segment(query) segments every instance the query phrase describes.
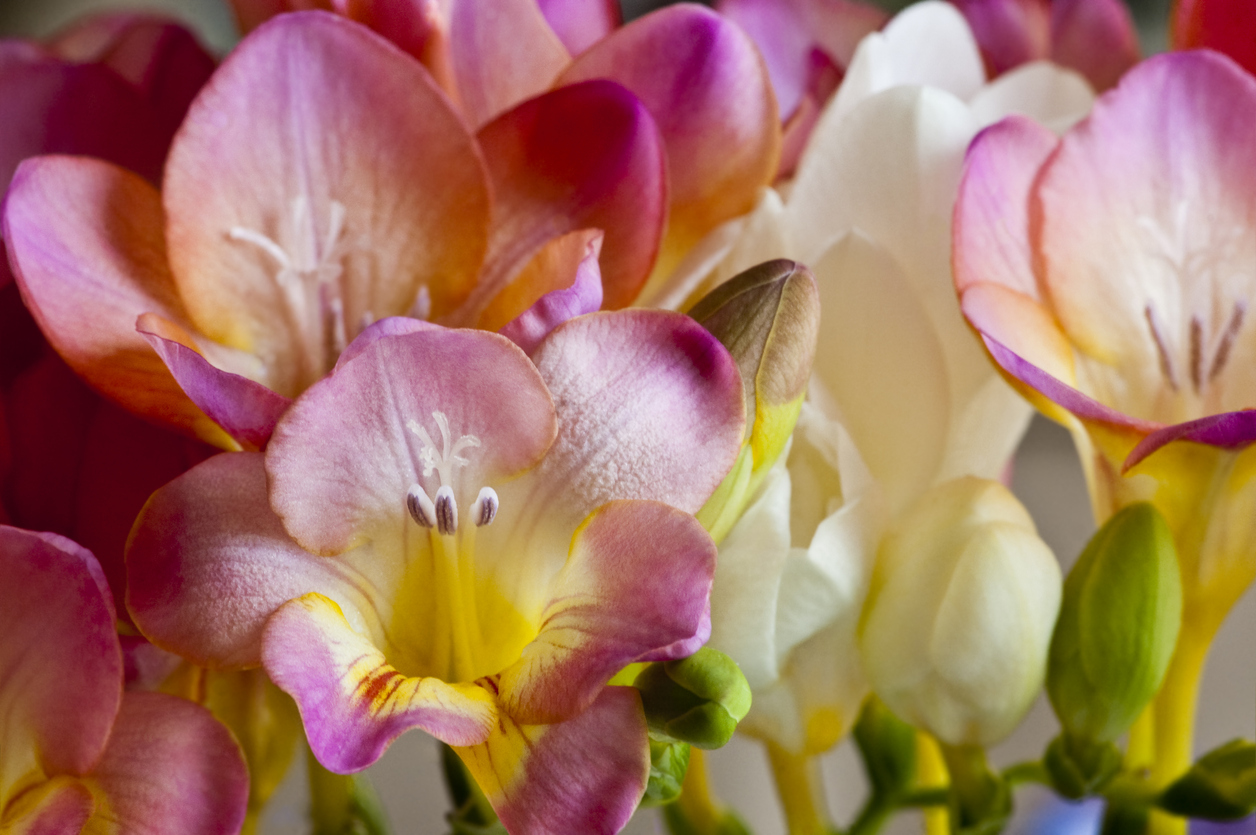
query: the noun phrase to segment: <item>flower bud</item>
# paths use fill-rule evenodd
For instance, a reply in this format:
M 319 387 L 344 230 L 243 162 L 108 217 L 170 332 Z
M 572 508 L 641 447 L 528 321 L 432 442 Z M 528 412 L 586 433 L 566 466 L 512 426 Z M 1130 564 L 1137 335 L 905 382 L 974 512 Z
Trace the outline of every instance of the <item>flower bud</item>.
M 1027 710 L 1042 684 L 1050 638 L 1060 603 L 1061 577 L 1054 555 L 1037 534 L 1030 516 L 1010 492 L 999 483 L 965 476 L 929 490 L 893 526 L 881 545 L 860 635 L 860 646 L 871 687 L 893 712 L 951 745 L 990 745 L 1011 731 Z
M 1082 740 L 1111 743 L 1126 731 L 1159 689 L 1175 647 L 1181 620 L 1182 600 L 1181 578 L 1172 534 L 1160 513 L 1149 503 L 1137 503 L 1120 510 L 1091 539 L 1065 581 L 1061 612 L 1050 650 L 1047 683 L 1049 698 L 1067 734 Z
M 680 742 L 673 742 L 651 739 L 649 743 L 651 759 L 650 771 L 646 789 L 640 805 L 647 808 L 664 805 L 673 802 L 680 796 L 690 757 L 690 745 Z
M 712 291 L 695 305 L 689 313 L 730 351 L 741 372 L 746 402 L 746 446 L 736 466 L 698 516 L 717 542 L 728 532 L 787 443 L 799 413 L 815 353 L 819 322 L 819 295 L 813 276 L 805 266 L 786 260 L 774 260 L 746 270 Z
M 1235 739 L 1206 754 L 1184 775 L 1168 787 L 1161 797 L 1158 805 L 1167 811 L 1182 816 L 1215 820 L 1239 820 L 1256 811 L 1256 745 L 1246 740 Z
M 707 646 L 688 658 L 650 665 L 638 675 L 633 686 L 640 691 L 651 736 L 657 740 L 686 742 L 704 749 L 720 748 L 730 739 L 737 725 L 749 710 L 751 702 L 750 688 L 736 663 L 726 655 Z

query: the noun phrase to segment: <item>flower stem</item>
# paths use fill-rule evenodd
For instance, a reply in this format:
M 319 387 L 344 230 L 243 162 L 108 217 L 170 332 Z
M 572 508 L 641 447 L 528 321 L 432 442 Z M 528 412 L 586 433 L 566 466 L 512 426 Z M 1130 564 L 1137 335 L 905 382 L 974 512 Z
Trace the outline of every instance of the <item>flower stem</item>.
M 827 835 L 831 830 L 826 820 L 827 815 L 819 780 L 818 763 L 815 759 L 804 754 L 792 754 L 774 743 L 769 742 L 767 747 L 777 792 L 783 806 L 789 835 Z

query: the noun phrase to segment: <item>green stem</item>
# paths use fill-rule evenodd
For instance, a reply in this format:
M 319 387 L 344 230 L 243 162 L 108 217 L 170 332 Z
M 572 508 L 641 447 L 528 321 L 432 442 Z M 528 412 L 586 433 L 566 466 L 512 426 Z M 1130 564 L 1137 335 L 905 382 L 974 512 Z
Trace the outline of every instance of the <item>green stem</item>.
M 307 771 L 310 789 L 310 809 L 313 835 L 388 835 L 390 830 L 378 796 L 365 778 L 353 775 L 339 775 L 326 770 L 307 748 Z

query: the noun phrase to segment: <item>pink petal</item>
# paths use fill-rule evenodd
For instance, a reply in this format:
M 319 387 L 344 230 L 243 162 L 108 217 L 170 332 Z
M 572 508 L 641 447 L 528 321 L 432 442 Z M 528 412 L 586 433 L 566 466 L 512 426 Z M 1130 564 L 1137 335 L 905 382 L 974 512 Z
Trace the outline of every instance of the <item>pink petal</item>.
M 196 328 L 216 341 L 267 358 L 268 387 L 292 397 L 334 365 L 336 349 L 317 326 L 286 324 L 293 313 L 278 280 L 281 268 L 275 247 L 287 258 L 341 272 L 319 286 L 340 299 L 347 340 L 369 321 L 410 311 L 422 286 L 427 288 L 432 314 L 443 315 L 465 297 L 483 260 L 488 221 L 488 192 L 473 139 L 445 97 L 420 65 L 363 27 L 333 15 L 311 12 L 281 16 L 254 32 L 234 50 L 193 105 L 170 155 L 163 191 L 171 267 Z M 331 305 L 309 289 L 305 300 L 329 324 Z
M 515 721 L 526 724 L 552 723 L 570 719 L 591 705 L 611 677 L 628 664 L 680 642 L 675 651 L 691 654 L 710 636 L 709 597 L 715 566 L 715 545 L 694 517 L 657 502 L 621 501 L 602 506 L 577 530 L 567 563 L 553 583 L 553 596 L 539 619 L 543 625 L 538 637 L 523 650 L 522 657 L 500 675 L 501 702 Z
M 248 800 L 249 780 L 240 748 L 226 727 L 215 720 L 208 710 L 187 700 L 158 693 L 126 693 L 104 755 L 90 777 L 104 795 L 108 811 L 100 816 L 100 823 L 119 826 L 122 831 L 136 835 L 235 835 L 243 824 Z
M 442 434 L 440 414 L 448 423 L 451 445 L 464 436 L 473 436 L 479 443 L 461 453 L 468 461 L 456 470 L 455 501 L 467 513 L 484 485 L 496 485 L 535 465 L 550 447 L 556 429 L 552 402 L 538 373 L 524 353 L 504 337 L 482 331 L 430 330 L 378 340 L 335 374 L 321 381 L 295 402 L 278 425 L 267 453 L 271 502 L 290 533 L 309 550 L 322 554 L 338 554 L 370 538 L 402 536 L 410 523 L 405 504 L 410 485 L 419 484 L 434 498 L 441 484 L 439 472 L 419 460 L 425 445 L 419 430 L 425 431 L 441 454 Z
M 657 124 L 667 151 L 670 199 L 668 232 L 654 274 L 667 273 L 698 240 L 721 223 L 752 210 L 761 188 L 773 181 L 780 153 L 780 125 L 766 70 L 751 40 L 732 22 L 692 3 L 663 8 L 627 25 L 579 56 L 557 81 L 561 85 L 602 77 L 621 83 L 642 100 Z
M 1028 62 L 1046 59 L 1050 54 L 1052 42 L 1052 7 L 1059 4 L 1044 0 L 954 0 L 966 19 L 981 50 L 983 58 L 992 77 Z
M 452 72 L 441 64 L 447 60 L 447 38 L 439 0 L 331 0 L 338 13 L 370 28 L 422 62 L 444 89 L 453 90 L 440 75 L 441 71 Z
M 93 555 L 69 540 L 54 534 L 39 534 L 5 526 L 0 527 L 0 633 L 5 636 L 0 645 L 0 735 L 6 746 L 0 757 L 0 796 L 6 796 L 14 781 L 36 767 L 49 776 L 86 774 L 97 763 L 114 722 L 121 694 L 122 659 L 115 634 L 113 605 L 105 578 Z
M 550 291 L 531 307 L 499 331 L 526 352 L 530 354 L 553 329 L 571 318 L 598 310 L 602 305 L 603 293 L 602 278 L 598 262 L 603 237 L 599 234 L 586 244 L 586 254 L 577 271 L 574 281 L 568 288 Z
M 537 0 L 537 4 L 548 23 L 571 55 L 578 55 L 602 39 L 608 36 L 622 24 L 622 18 L 619 3 L 615 0 Z
M 635 299 L 654 263 L 663 232 L 668 200 L 663 144 L 652 118 L 640 101 L 617 83 L 593 81 L 558 89 L 520 105 L 483 128 L 477 136 L 487 162 L 494 193 L 494 228 L 483 273 L 467 305 L 478 315 L 503 288 L 541 245 L 557 236 L 581 229 L 596 228 L 606 232 L 601 260 L 606 303 L 611 309 L 625 306 Z M 480 319 L 481 326 L 495 331 L 543 295 L 535 292 L 495 321 Z
M 1179 441 L 1186 441 L 1229 450 L 1241 450 L 1256 440 L 1256 410 L 1246 409 L 1239 411 L 1213 415 L 1197 420 L 1165 427 L 1148 435 L 1142 439 L 1129 455 L 1123 464 L 1122 473 L 1127 472 L 1168 444 Z
M 422 320 L 399 316 L 381 319 L 375 322 L 363 331 L 341 354 L 336 366 L 337 370 L 345 364 L 359 355 L 368 347 L 381 338 L 412 333 L 423 330 L 440 329 L 441 326 Z
M 97 801 L 87 786 L 77 779 L 62 777 L 47 781 L 32 787 L 7 808 L 2 821 L 6 835 L 74 835 L 80 832 L 91 817 Z
M 1123 74 L 1140 61 L 1141 53 L 1137 33 L 1129 10 L 1121 0 L 1055 0 L 1051 5 L 1051 58 L 1054 62 L 1079 71 L 1100 93 L 1115 86 Z
M 832 63 L 822 51 L 816 49 L 811 52 L 808 74 L 805 83 L 805 91 L 791 116 L 783 123 L 782 150 L 777 179 L 781 180 L 790 177 L 794 174 L 819 119 L 823 107 L 839 86 L 843 76 L 842 70 Z
M 375 762 L 398 735 L 418 727 L 449 744 L 468 745 L 484 741 L 498 722 L 494 700 L 485 689 L 473 684 L 450 684 L 433 677 L 408 677 L 386 662 L 382 652 L 349 626 L 339 605 L 317 592 L 286 603 L 270 620 L 265 630 L 263 654 L 265 669 L 275 683 L 296 699 L 311 747 L 321 764 L 338 774 L 356 772 Z
M 127 548 L 128 605 L 137 626 L 158 647 L 176 653 L 201 666 L 216 668 L 254 667 L 261 663 L 262 632 L 267 618 L 287 601 L 317 590 L 366 607 L 357 575 L 341 564 L 312 557 L 289 538 L 269 505 L 261 454 L 231 453 L 212 457 L 156 492 L 139 516 Z
M 109 164 L 87 158 L 45 157 L 24 162 L 15 176 L 4 207 L 4 229 L 10 257 L 27 306 L 49 340 L 71 367 L 110 399 L 147 418 L 195 434 L 212 443 L 231 445 L 231 441 L 186 397 L 162 361 L 133 327 L 138 314 L 151 311 L 178 322 L 187 320 L 166 264 L 159 194 L 141 178 Z
M 139 317 L 137 328 L 166 364 L 184 392 L 212 420 L 247 450 L 264 450 L 280 416 L 291 405 L 291 400 L 244 376 L 217 368 L 204 357 L 183 329 L 155 314 L 147 313 Z
M 545 91 L 570 61 L 570 54 L 546 20 L 535 0 L 498 0 L 490 4 L 472 0 L 453 0 L 450 16 L 450 51 L 461 104 L 469 122 L 478 128 L 519 103 Z
M 333 0 L 229 0 L 235 15 L 239 30 L 246 34 L 276 15 L 288 12 L 318 9 L 331 10 Z
M 547 835 L 551 833 L 587 833 L 591 835 L 612 835 L 624 827 L 634 811 L 644 791 L 649 770 L 647 732 L 640 699 L 635 690 L 624 687 L 606 687 L 590 708 L 571 720 L 551 725 L 526 725 L 502 715 L 499 728 L 483 745 L 455 749 L 489 800 L 505 827 L 515 835 Z

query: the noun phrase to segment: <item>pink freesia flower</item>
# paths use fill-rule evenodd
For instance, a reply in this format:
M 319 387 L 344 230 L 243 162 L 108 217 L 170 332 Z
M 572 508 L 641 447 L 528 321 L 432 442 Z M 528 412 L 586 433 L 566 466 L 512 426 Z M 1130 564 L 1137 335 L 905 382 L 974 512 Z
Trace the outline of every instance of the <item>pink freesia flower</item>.
M 424 68 L 363 27 L 327 14 L 312 12 L 275 19 L 242 42 L 195 101 L 172 149 L 160 192 L 119 168 L 91 159 L 55 157 L 27 161 L 15 178 L 5 210 L 6 235 L 22 291 L 43 331 L 68 363 L 102 392 L 132 411 L 226 448 L 261 449 L 289 400 L 332 368 L 345 345 L 375 319 L 404 314 L 497 330 L 552 291 L 568 289 L 597 229 L 602 231 L 602 300 L 611 309 L 631 302 L 651 270 L 665 214 L 664 160 L 656 125 L 638 100 L 618 85 L 602 81 L 574 84 L 520 104 L 471 134 Z
M 1119 0 L 952 0 L 962 11 L 972 27 L 991 75 L 1000 74 L 1028 62 L 1047 59 L 1080 72 L 1098 92 L 1114 87 L 1123 74 L 1140 59 L 1140 49 L 1137 35 L 1128 8 Z
M 89 552 L 63 537 L 0 526 L 0 627 L 6 638 L 0 645 L 0 828 L 5 833 L 76 833 L 80 831 L 204 835 L 239 832 L 244 816 L 249 781 L 238 746 L 224 727 L 204 709 L 182 699 L 153 693 L 122 693 L 123 661 L 115 631 L 113 602 L 100 567 Z
M 1256 272 L 1256 187 L 1256 152 L 1247 138 L 1256 127 L 1256 79 L 1216 53 L 1198 52 L 1156 57 L 1137 67 L 1096 105 L 1091 116 L 1061 139 L 1024 118 L 1012 117 L 980 134 L 969 151 L 955 215 L 953 264 L 964 313 L 1002 370 L 1042 411 L 1071 427 L 1086 469 L 1096 515 L 1101 520 L 1128 503 L 1149 498 L 1163 511 L 1175 535 L 1185 588 L 1183 626 L 1174 663 L 1155 709 L 1166 723 L 1154 765 L 1157 781 L 1169 779 L 1188 767 L 1191 755 L 1189 729 L 1198 675 L 1213 633 L 1256 574 L 1256 482 L 1252 482 L 1256 415 L 1256 334 L 1250 313 Z
M 1180 50 L 1202 48 L 1210 48 L 1226 54 L 1250 72 L 1256 72 L 1256 6 L 1243 0 L 1176 0 L 1169 27 L 1172 48 Z
M 716 548 L 693 516 L 732 466 L 742 442 L 744 401 L 735 362 L 708 332 L 682 315 L 656 311 L 627 311 L 578 317 L 558 327 L 528 356 L 500 335 L 385 319 L 355 342 L 332 374 L 307 390 L 283 417 L 266 452 L 218 455 L 156 493 L 138 522 L 127 556 L 133 581 L 127 598 L 141 630 L 157 644 L 208 666 L 235 668 L 259 665 L 297 700 L 313 752 L 326 767 L 341 774 L 365 768 L 402 732 L 417 727 L 454 746 L 511 832 L 616 832 L 630 816 L 644 789 L 649 762 L 643 714 L 635 690 L 604 686 L 627 662 L 684 657 L 703 643 L 709 632 L 708 601 Z

